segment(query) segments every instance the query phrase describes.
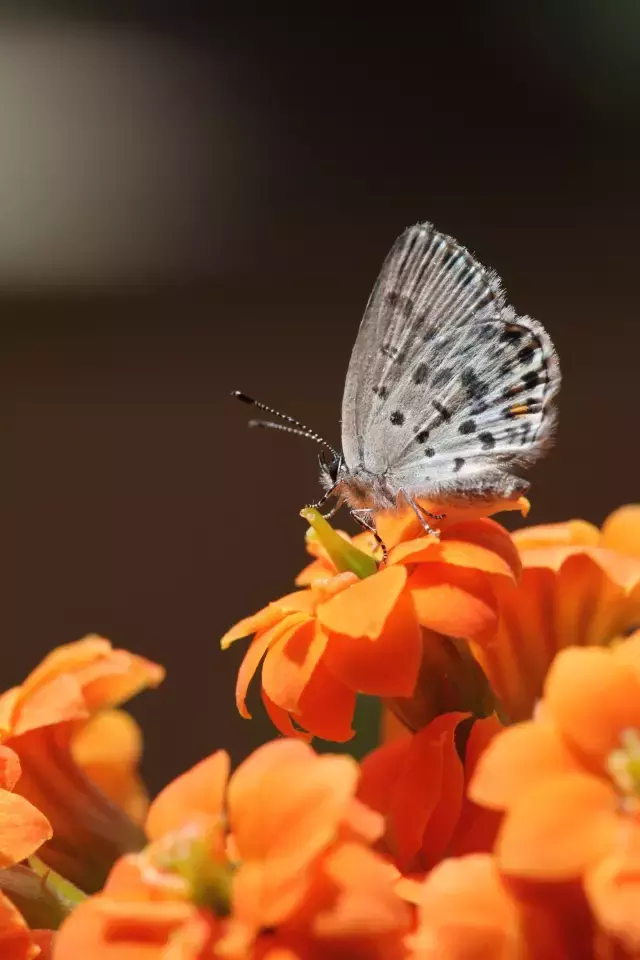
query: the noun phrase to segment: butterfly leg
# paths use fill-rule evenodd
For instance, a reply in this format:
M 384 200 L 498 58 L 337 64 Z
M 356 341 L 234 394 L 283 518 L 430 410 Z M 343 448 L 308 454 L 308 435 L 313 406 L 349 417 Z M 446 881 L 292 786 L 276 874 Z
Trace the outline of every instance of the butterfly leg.
M 381 547 L 383 556 L 382 557 L 381 565 L 386 565 L 388 558 L 388 551 L 384 542 L 377 532 L 373 511 L 369 510 L 365 510 L 351 509 L 350 512 L 356 522 L 364 529 L 372 533 L 378 545 Z
M 403 495 L 412 508 L 427 533 L 437 539 L 440 537 L 440 532 L 432 528 L 427 522 L 425 518 L 425 515 L 432 519 L 441 520 L 447 515 L 443 514 L 436 515 L 427 511 L 418 504 L 406 491 L 402 491 Z
M 338 498 L 334 506 L 326 513 L 322 513 L 323 519 L 331 519 L 338 511 L 344 502 L 342 497 L 338 497 Z
M 336 492 L 336 487 L 334 486 L 326 492 L 323 495 L 318 501 L 313 503 L 309 505 L 312 509 L 320 510 Z M 337 510 L 341 503 L 340 499 L 335 509 Z M 333 513 L 330 514 L 332 517 Z

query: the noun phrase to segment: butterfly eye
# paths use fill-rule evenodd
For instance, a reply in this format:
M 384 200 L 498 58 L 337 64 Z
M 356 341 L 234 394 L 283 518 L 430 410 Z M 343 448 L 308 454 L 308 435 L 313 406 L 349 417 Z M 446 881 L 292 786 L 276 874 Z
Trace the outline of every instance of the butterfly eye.
M 330 480 L 332 485 L 337 484 L 338 476 L 342 462 L 342 457 L 337 455 L 331 459 L 322 452 L 319 456 L 319 461 L 321 472 Z

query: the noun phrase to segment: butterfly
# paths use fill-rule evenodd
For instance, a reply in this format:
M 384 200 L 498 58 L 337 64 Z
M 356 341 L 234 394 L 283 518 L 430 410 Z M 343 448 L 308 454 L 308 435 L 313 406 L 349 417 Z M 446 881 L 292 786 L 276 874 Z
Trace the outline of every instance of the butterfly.
M 404 230 L 387 255 L 364 312 L 348 368 L 342 404 L 342 453 L 305 425 L 237 391 L 233 395 L 286 422 L 254 420 L 250 425 L 274 428 L 307 437 L 321 444 L 320 478 L 325 494 L 314 506 L 320 510 L 333 497 L 336 501 L 329 518 L 344 502 L 357 522 L 376 536 L 386 559 L 386 549 L 376 531 L 375 512 L 409 506 L 414 510 L 428 534 L 439 535 L 428 520 L 441 520 L 446 514 L 431 514 L 418 502 L 423 499 L 443 505 L 482 498 L 512 498 L 525 492 L 530 485 L 521 475 L 552 443 L 556 421 L 555 401 L 561 382 L 559 362 L 553 343 L 541 324 L 509 307 L 498 275 L 480 264 L 466 248 L 425 221 Z

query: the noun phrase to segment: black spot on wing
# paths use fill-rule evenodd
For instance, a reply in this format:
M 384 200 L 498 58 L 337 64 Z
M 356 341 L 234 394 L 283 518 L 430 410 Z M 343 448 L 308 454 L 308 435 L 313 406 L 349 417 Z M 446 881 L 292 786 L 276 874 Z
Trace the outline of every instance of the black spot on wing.
M 473 400 L 479 399 L 487 394 L 490 389 L 490 385 L 484 382 L 478 375 L 473 368 L 469 367 L 462 371 L 461 377 L 461 381 L 466 392 L 469 398 Z
M 479 439 L 482 445 L 483 449 L 487 450 L 491 450 L 495 446 L 496 442 L 494 435 L 488 431 L 479 434 Z
M 501 336 L 501 340 L 507 343 L 516 343 L 523 338 L 525 332 L 522 327 L 512 324 L 507 324 L 504 329 Z
M 436 410 L 445 421 L 449 421 L 451 418 L 451 413 L 446 406 L 437 401 L 433 400 L 433 405 Z
M 432 387 L 441 387 L 450 382 L 453 375 L 453 370 L 450 368 L 444 368 L 437 371 L 433 378 L 432 383 Z
M 428 369 L 426 364 L 420 362 L 415 369 L 412 376 L 413 381 L 416 385 L 420 385 L 424 383 L 428 377 Z
M 427 429 L 423 429 L 416 434 L 415 439 L 417 443 L 421 444 L 427 441 L 429 437 L 430 431 Z
M 533 388 L 543 381 L 538 371 L 532 371 L 525 374 L 522 379 L 523 384 L 526 389 L 531 389 Z
M 466 420 L 462 423 L 460 425 L 458 429 L 459 434 L 464 435 L 469 435 L 474 433 L 476 429 L 476 425 L 475 421 L 470 419 L 471 420 Z
M 453 473 L 457 473 L 461 469 L 465 462 L 464 458 L 459 457 L 454 459 Z
M 435 456 L 436 450 L 432 447 L 427 447 L 424 452 L 426 457 L 431 457 Z
M 519 361 L 523 363 L 529 362 L 532 358 L 535 352 L 535 346 L 529 344 L 519 350 L 517 356 Z
M 393 425 L 398 426 L 402 426 L 405 421 L 405 416 L 401 411 L 397 410 L 392 412 L 390 416 L 390 421 Z

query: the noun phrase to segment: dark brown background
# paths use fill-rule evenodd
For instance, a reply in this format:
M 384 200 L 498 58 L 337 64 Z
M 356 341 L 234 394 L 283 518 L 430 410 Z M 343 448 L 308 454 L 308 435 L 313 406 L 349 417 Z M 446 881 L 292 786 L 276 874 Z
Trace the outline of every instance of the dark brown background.
M 599 523 L 614 506 L 637 498 L 638 140 L 640 16 L 632 3 L 435 4 L 415 20 L 401 8 L 382 19 L 207 16 L 183 2 L 154 13 L 129 2 L 127 16 L 80 18 L 70 4 L 53 17 L 4 13 L 0 41 L 0 235 L 1 636 L 3 687 L 19 681 L 50 647 L 95 631 L 167 665 L 167 682 L 132 705 L 147 730 L 146 771 L 154 788 L 220 744 L 242 758 L 269 730 L 236 716 L 232 687 L 244 644 L 223 655 L 217 639 L 232 622 L 287 590 L 304 560 L 299 508 L 316 495 L 315 449 L 291 438 L 246 431 L 247 411 L 228 397 L 236 386 L 296 415 L 338 443 L 341 392 L 348 358 L 364 303 L 387 247 L 406 225 L 428 217 L 501 272 L 515 308 L 541 319 L 557 343 L 564 374 L 558 447 L 534 473 L 532 522 L 582 516 Z

